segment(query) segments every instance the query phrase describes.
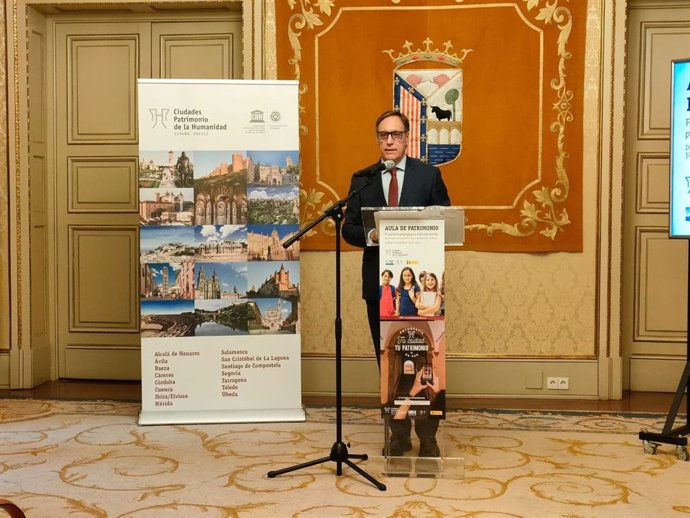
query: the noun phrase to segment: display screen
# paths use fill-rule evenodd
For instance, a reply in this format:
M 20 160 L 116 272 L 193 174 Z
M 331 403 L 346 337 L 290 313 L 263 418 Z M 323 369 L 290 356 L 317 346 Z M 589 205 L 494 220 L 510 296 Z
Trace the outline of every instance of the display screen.
M 676 60 L 672 62 L 671 117 L 670 161 L 670 198 L 669 231 L 670 237 L 686 238 L 690 237 L 690 59 Z

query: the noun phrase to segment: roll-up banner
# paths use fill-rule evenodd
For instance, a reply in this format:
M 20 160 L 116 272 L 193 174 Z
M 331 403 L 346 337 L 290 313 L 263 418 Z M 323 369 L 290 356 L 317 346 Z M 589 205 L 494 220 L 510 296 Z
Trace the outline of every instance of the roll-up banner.
M 286 249 L 280 244 L 299 229 L 298 83 L 289 81 L 138 80 L 139 126 L 140 264 L 142 395 L 141 424 L 282 421 L 305 420 L 301 397 L 299 242 Z
M 395 419 L 415 418 L 420 419 L 434 419 L 445 418 L 446 368 L 445 311 L 444 294 L 445 288 L 444 219 L 419 219 L 417 214 L 420 209 L 409 209 L 407 218 L 404 212 L 396 212 L 395 219 L 387 219 L 379 221 L 380 251 L 380 275 L 381 403 L 382 415 Z

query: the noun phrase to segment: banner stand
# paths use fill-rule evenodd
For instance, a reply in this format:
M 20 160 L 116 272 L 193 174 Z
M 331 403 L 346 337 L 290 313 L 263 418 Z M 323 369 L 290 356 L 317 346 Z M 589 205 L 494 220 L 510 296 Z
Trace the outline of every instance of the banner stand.
M 298 81 L 275 81 L 138 79 L 139 158 L 138 162 L 140 263 L 139 267 L 142 403 L 139 424 L 167 424 L 304 421 L 306 417 L 301 398 L 300 281 L 299 246 L 284 250 L 277 244 L 299 231 L 299 189 L 300 179 L 298 95 Z
M 238 423 L 285 422 L 297 422 L 305 420 L 304 408 L 292 410 L 288 409 L 234 410 L 205 411 L 202 415 L 198 412 L 167 412 L 163 415 L 159 412 L 148 412 L 142 411 L 139 416 L 138 425 L 162 425 L 174 423 L 179 424 L 205 424 Z

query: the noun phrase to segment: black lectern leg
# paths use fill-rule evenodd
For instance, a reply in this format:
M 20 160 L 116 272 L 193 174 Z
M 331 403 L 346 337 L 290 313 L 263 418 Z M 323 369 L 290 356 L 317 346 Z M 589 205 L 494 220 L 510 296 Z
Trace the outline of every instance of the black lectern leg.
M 364 454 L 349 454 L 347 445 L 342 441 L 342 382 L 341 375 L 342 339 L 342 329 L 340 297 L 340 232 L 343 215 L 342 208 L 348 200 L 346 199 L 338 202 L 324 212 L 322 216 L 304 228 L 297 234 L 282 244 L 285 248 L 289 246 L 326 217 L 331 217 L 335 223 L 335 251 L 336 263 L 335 267 L 336 281 L 336 317 L 335 321 L 336 377 L 336 441 L 332 446 L 329 456 L 310 461 L 285 468 L 268 472 L 267 477 L 272 478 L 276 476 L 330 461 L 336 462 L 336 476 L 342 476 L 342 463 L 347 465 L 369 481 L 381 491 L 385 491 L 387 487 L 350 460 L 355 459 L 367 460 L 368 456 Z M 353 190 L 350 197 L 357 192 Z
M 674 429 L 673 426 L 678 414 L 682 399 L 688 389 L 690 377 L 690 362 L 686 362 L 685 368 L 682 375 L 663 429 L 661 433 L 650 432 L 645 430 L 641 431 L 638 436 L 643 443 L 643 449 L 645 453 L 654 454 L 659 443 L 676 445 L 677 451 L 677 455 L 680 460 L 686 461 L 690 459 L 690 455 L 687 448 L 688 442 L 687 436 L 690 432 L 690 402 L 688 402 L 688 409 L 686 409 L 686 420 L 685 424 Z

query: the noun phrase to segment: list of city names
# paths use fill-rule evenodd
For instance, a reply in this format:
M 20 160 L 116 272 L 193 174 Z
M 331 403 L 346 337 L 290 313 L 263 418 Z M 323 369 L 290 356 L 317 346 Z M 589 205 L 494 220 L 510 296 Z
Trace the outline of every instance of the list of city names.
M 175 407 L 175 402 L 190 399 L 188 377 L 181 374 L 194 370 L 189 362 L 203 361 L 201 351 L 185 350 L 170 350 L 168 351 L 155 351 L 154 356 L 154 407 Z M 285 362 L 289 360 L 289 355 L 259 354 L 251 354 L 245 349 L 221 349 L 220 354 L 220 362 L 221 371 L 219 396 L 224 399 L 241 397 L 243 388 L 252 380 L 252 373 L 260 374 L 283 367 Z
M 247 376 L 250 371 L 258 371 L 267 372 L 273 369 L 280 369 L 284 361 L 290 360 L 288 355 L 270 355 L 250 354 L 247 350 L 241 349 L 221 349 L 221 398 L 235 398 L 240 396 L 242 389 L 247 383 Z
M 189 399 L 189 393 L 178 391 L 176 387 L 176 376 L 175 371 L 179 366 L 180 360 L 185 361 L 200 356 L 200 351 L 192 351 L 179 350 L 175 351 L 156 351 L 154 355 L 154 406 L 159 407 L 164 407 L 173 406 L 175 400 L 184 400 Z

